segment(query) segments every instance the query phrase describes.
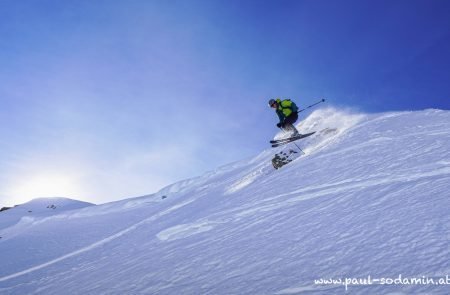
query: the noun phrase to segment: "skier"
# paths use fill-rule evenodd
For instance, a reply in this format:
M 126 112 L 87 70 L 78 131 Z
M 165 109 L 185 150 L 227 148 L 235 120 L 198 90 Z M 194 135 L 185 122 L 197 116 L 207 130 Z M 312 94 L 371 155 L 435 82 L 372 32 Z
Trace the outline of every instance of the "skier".
M 300 134 L 293 124 L 297 121 L 298 117 L 298 108 L 294 102 L 289 99 L 282 100 L 278 98 L 276 99 L 269 99 L 269 106 L 275 109 L 280 121 L 276 126 L 286 131 L 291 133 L 289 137 L 295 137 L 300 135 Z

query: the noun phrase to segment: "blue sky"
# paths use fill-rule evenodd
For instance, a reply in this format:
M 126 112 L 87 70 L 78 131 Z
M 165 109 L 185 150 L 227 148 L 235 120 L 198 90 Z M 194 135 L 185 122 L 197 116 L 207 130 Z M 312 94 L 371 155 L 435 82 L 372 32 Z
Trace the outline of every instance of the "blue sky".
M 364 1 L 302 0 L 258 1 L 213 0 L 165 1 L 61 1 L 31 0 L 17 1 L 1 0 L 0 5 L 0 135 L 0 205 L 10 205 L 36 197 L 55 195 L 71 197 L 98 203 L 151 193 L 172 182 L 197 175 L 221 165 L 253 155 L 268 147 L 268 142 L 276 132 L 276 117 L 267 106 L 267 99 L 274 97 L 291 97 L 301 108 L 325 96 L 333 106 L 349 107 L 367 112 L 433 108 L 450 109 L 450 1 Z

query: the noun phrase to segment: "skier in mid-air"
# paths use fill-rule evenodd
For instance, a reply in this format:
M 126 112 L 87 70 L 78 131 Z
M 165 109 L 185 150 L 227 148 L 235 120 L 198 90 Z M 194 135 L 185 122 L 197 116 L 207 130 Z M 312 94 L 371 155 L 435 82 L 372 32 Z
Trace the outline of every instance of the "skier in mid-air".
M 293 124 L 297 121 L 298 117 L 298 108 L 294 102 L 289 99 L 282 100 L 278 98 L 276 99 L 270 99 L 268 103 L 270 107 L 275 109 L 277 114 L 279 118 L 279 123 L 277 123 L 277 127 L 290 133 L 291 138 L 299 136 L 300 134 Z

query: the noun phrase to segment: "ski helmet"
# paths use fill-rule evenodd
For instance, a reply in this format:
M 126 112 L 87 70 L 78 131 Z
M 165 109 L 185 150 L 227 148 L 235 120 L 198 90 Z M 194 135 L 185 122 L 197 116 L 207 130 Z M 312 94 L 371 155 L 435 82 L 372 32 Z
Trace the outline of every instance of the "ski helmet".
M 268 103 L 269 107 L 273 107 L 272 106 L 276 101 L 274 99 L 270 99 Z

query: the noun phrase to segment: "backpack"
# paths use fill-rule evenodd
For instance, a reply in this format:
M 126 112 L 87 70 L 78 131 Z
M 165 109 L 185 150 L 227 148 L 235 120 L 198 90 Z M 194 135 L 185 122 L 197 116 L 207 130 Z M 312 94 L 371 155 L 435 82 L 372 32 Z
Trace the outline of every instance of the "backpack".
M 298 112 L 298 108 L 296 104 L 292 101 L 289 99 L 285 99 L 291 102 L 291 104 L 290 109 L 291 109 L 293 113 L 297 113 Z

